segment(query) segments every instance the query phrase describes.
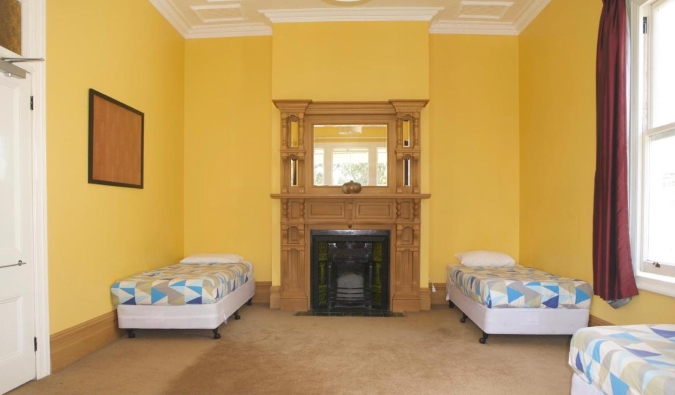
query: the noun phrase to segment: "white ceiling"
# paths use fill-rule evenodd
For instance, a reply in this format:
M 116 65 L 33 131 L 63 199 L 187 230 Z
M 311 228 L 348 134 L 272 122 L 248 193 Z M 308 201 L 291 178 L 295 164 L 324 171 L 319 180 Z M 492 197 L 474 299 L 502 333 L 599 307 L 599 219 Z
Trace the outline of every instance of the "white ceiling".
M 337 0 L 149 0 L 172 25 L 186 38 L 197 38 L 272 35 L 272 24 L 295 22 L 362 21 L 429 21 L 429 33 L 440 34 L 483 34 L 518 35 L 546 6 L 551 0 L 511 0 L 505 1 L 483 0 L 359 0 L 341 3 Z

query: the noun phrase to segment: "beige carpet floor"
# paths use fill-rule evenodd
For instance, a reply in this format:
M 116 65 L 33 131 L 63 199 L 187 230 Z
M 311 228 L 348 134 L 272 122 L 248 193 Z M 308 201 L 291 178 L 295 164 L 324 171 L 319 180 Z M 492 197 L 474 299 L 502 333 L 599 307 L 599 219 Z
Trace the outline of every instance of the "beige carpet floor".
M 41 380 L 31 382 L 13 391 L 10 395 L 47 394 L 393 394 L 451 394 L 455 395 L 512 394 L 569 394 L 572 371 L 566 363 L 570 336 L 522 336 L 492 335 L 484 346 L 477 341 L 482 333 L 473 323 L 460 324 L 460 311 L 443 306 L 434 306 L 432 310 L 392 318 L 295 316 L 290 312 L 271 310 L 266 305 L 252 305 L 239 310 L 243 319 L 221 326 L 222 339 L 214 340 L 210 330 L 139 330 L 135 339 L 122 338 L 60 371 Z

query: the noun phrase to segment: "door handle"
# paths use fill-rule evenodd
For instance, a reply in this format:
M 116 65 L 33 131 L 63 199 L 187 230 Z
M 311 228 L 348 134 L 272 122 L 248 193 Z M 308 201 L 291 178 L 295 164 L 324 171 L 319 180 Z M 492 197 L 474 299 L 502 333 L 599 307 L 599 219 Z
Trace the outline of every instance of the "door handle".
M 21 261 L 23 260 L 20 260 L 15 264 L 0 266 L 0 269 L 5 268 L 17 266 L 21 266 L 26 264 L 28 263 Z

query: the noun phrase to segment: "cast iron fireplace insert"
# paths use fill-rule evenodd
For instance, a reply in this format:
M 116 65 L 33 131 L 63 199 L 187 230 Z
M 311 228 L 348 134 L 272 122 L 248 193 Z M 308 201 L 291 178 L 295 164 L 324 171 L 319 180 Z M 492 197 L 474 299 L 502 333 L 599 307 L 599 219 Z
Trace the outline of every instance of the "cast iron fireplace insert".
M 377 230 L 312 230 L 311 235 L 311 261 L 310 274 L 311 310 L 317 312 L 345 312 L 364 311 L 387 312 L 389 308 L 389 244 L 390 236 L 389 231 Z

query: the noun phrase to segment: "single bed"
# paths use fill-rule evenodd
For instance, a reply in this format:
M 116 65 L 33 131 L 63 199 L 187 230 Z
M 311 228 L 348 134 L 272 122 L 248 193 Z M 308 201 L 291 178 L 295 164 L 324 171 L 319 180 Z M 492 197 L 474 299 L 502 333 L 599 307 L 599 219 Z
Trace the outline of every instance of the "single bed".
M 627 326 L 607 326 L 584 328 L 577 331 L 573 336 L 570 344 L 569 363 L 574 372 L 571 395 L 624 395 L 628 394 L 663 395 L 675 395 L 675 325 L 629 325 Z
M 456 306 L 463 311 L 462 324 L 469 318 L 483 331 L 483 337 L 478 340 L 484 345 L 489 334 L 572 335 L 577 330 L 588 325 L 589 310 L 592 296 L 592 287 L 586 282 L 557 276 L 535 269 L 521 266 L 505 267 L 471 267 L 459 265 L 447 265 L 446 298 L 451 308 Z
M 250 305 L 255 292 L 255 283 L 253 266 L 249 261 L 236 263 L 216 263 L 178 264 L 140 273 L 115 282 L 111 288 L 113 303 L 116 307 L 119 327 L 127 330 L 130 339 L 135 337 L 134 329 L 212 329 L 215 339 L 221 338 L 217 328 L 233 314 L 235 319 L 240 319 L 238 309 L 245 304 Z

